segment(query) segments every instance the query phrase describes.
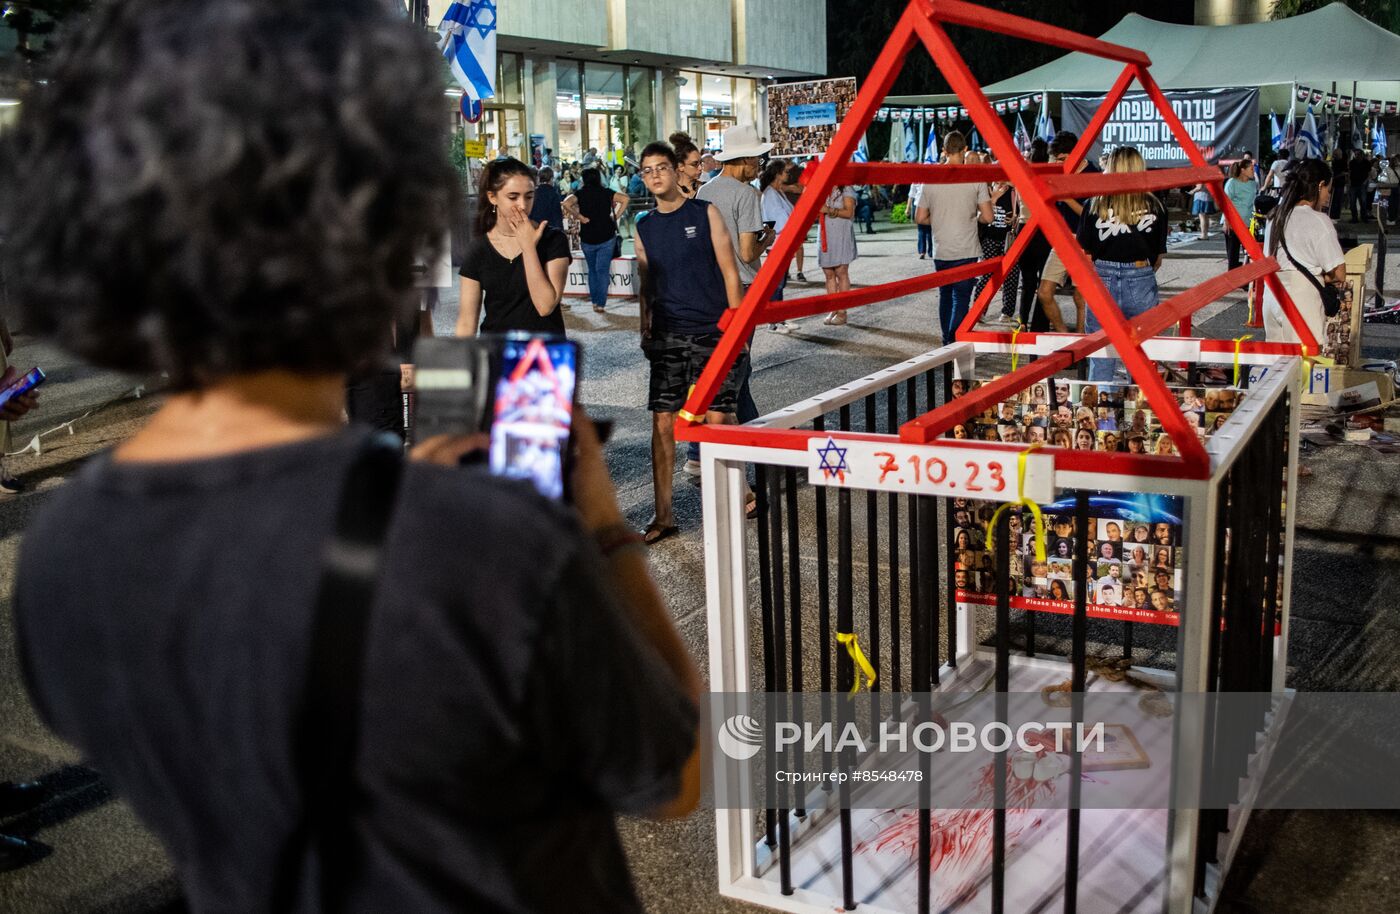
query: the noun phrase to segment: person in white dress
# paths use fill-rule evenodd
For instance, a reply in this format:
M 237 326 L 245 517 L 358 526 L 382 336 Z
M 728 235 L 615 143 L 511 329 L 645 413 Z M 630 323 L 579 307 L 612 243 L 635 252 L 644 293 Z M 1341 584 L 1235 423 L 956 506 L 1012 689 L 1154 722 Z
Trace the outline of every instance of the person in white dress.
M 1271 214 L 1265 229 L 1264 251 L 1279 262 L 1279 279 L 1296 306 L 1319 346 L 1323 344 L 1326 319 L 1320 292 L 1302 271 L 1306 270 L 1322 284 L 1342 284 L 1345 280 L 1344 255 L 1329 213 L 1331 169 L 1321 160 L 1307 159 L 1296 163 L 1286 176 L 1278 205 Z M 1273 291 L 1266 283 L 1263 314 L 1267 341 L 1299 343 L 1300 338 Z

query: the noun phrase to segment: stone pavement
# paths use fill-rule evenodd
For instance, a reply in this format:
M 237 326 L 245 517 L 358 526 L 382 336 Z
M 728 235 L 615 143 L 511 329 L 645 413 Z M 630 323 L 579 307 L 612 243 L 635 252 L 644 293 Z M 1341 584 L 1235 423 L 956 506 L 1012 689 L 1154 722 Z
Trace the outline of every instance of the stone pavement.
M 122 397 L 136 382 L 88 369 L 21 334 L 14 362 L 42 364 L 54 379 L 44 388 L 43 411 L 16 426 L 17 447 L 34 435 L 116 399 L 74 427 L 46 437 L 44 453 L 12 459 L 34 488 L 0 504 L 0 763 L 0 779 L 42 776 L 59 791 L 55 801 L 4 827 L 42 840 L 55 849 L 46 859 L 20 872 L 0 875 L 0 912 L 138 912 L 182 909 L 163 854 L 122 803 L 34 718 L 17 678 L 9 608 L 15 558 L 25 523 L 46 496 L 88 456 L 130 434 L 156 402 Z M 1335 447 L 1309 458 L 1317 474 L 1302 485 L 1296 565 L 1290 685 L 1313 690 L 1390 690 L 1400 688 L 1400 647 L 1395 594 L 1400 593 L 1400 529 L 1389 508 L 1400 463 L 1363 448 Z M 1389 884 L 1390 862 L 1400 849 L 1393 813 L 1280 813 L 1264 813 L 1251 822 L 1244 853 L 1227 886 L 1225 911 L 1391 911 L 1400 909 L 1400 885 Z M 755 339 L 753 388 L 761 411 L 774 409 L 936 346 L 936 298 L 923 294 L 852 311 L 848 326 L 833 329 L 810 317 L 787 337 L 760 330 Z M 579 301 L 565 317 L 570 335 L 583 345 L 582 397 L 593 415 L 616 421 L 607 456 L 627 517 L 639 527 L 650 519 L 649 436 L 645 364 L 637 347 L 635 304 L 620 303 L 601 316 Z M 757 911 L 717 897 L 712 815 L 702 812 L 678 823 L 622 822 L 640 891 L 650 910 L 672 914 Z M 678 474 L 676 510 L 683 534 L 652 550 L 653 566 L 684 639 L 708 669 L 699 491 Z M 913 228 L 880 223 L 877 236 L 860 236 L 861 256 L 850 271 L 857 286 L 887 281 L 933 268 L 914 256 Z M 1223 245 L 1218 236 L 1172 251 L 1159 276 L 1168 294 L 1223 270 Z M 1221 338 L 1238 337 L 1245 312 L 1241 295 L 1214 306 L 1197 321 L 1198 332 Z M 1397 357 L 1400 328 L 1368 328 L 1367 355 Z M 455 318 L 455 291 L 436 315 L 440 331 L 447 332 Z M 817 283 L 793 283 L 789 296 L 819 292 Z M 1399 253 L 1389 268 L 1388 287 L 1400 287 Z M 813 244 L 807 244 L 807 277 L 818 278 Z M 1353 582 L 1339 601 L 1337 581 Z

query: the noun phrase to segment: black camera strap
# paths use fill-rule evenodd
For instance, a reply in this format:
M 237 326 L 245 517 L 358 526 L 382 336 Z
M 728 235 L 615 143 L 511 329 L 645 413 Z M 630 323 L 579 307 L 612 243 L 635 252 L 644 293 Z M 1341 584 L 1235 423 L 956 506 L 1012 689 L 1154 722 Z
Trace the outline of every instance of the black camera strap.
M 309 872 L 318 874 L 320 911 L 327 913 L 345 910 L 347 881 L 354 871 L 352 822 L 363 801 L 354 774 L 361 705 L 361 685 L 371 611 L 383 562 L 383 544 L 392 515 L 402 468 L 402 444 L 391 435 L 377 434 L 367 440 L 351 465 L 341 493 L 333 534 L 326 543 L 312 625 L 306 687 L 294 734 L 294 763 L 303 804 L 303 816 L 281 850 L 272 888 L 271 910 L 280 914 L 304 908 Z

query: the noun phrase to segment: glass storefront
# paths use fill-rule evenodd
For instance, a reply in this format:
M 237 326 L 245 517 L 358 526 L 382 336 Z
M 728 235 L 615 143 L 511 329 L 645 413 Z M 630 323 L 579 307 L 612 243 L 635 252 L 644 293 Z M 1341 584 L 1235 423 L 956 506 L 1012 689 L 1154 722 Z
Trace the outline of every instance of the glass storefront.
M 756 111 L 755 97 L 756 85 L 755 80 L 691 71 L 681 73 L 686 83 L 680 87 L 681 120 L 689 134 L 704 148 L 717 150 L 721 145 L 723 131 L 737 122 L 742 113 Z M 760 135 L 767 132 L 760 126 Z
M 498 54 L 497 89 L 496 96 L 485 104 L 480 129 L 480 138 L 485 142 L 487 160 L 507 156 L 530 162 L 529 136 L 526 127 L 523 87 L 523 60 L 521 54 L 507 53 Z

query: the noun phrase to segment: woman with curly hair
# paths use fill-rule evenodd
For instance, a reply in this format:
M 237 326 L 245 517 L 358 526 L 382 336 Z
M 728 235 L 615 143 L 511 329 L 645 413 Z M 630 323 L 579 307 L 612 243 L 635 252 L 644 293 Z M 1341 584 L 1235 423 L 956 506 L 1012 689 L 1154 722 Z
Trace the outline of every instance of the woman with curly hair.
M 413 261 L 442 236 L 454 175 L 447 158 L 440 61 L 427 37 L 380 0 L 293 4 L 277 0 L 127 0 L 97 5 L 83 32 L 66 40 L 46 84 L 31 92 L 6 140 L 0 199 L 13 292 L 26 324 L 102 368 L 169 376 L 169 393 L 146 425 L 55 491 L 25 534 L 14 608 L 20 664 L 38 713 L 103 774 L 168 848 L 191 911 L 641 911 L 615 827 L 616 812 L 684 815 L 698 798 L 697 697 L 702 685 L 620 513 L 593 428 L 580 412 L 572 508 L 543 498 L 530 487 L 458 465 L 477 441 L 440 437 L 421 443 L 405 465 L 400 448 L 342 420 L 345 374 L 384 355 L 395 310 L 414 307 Z

